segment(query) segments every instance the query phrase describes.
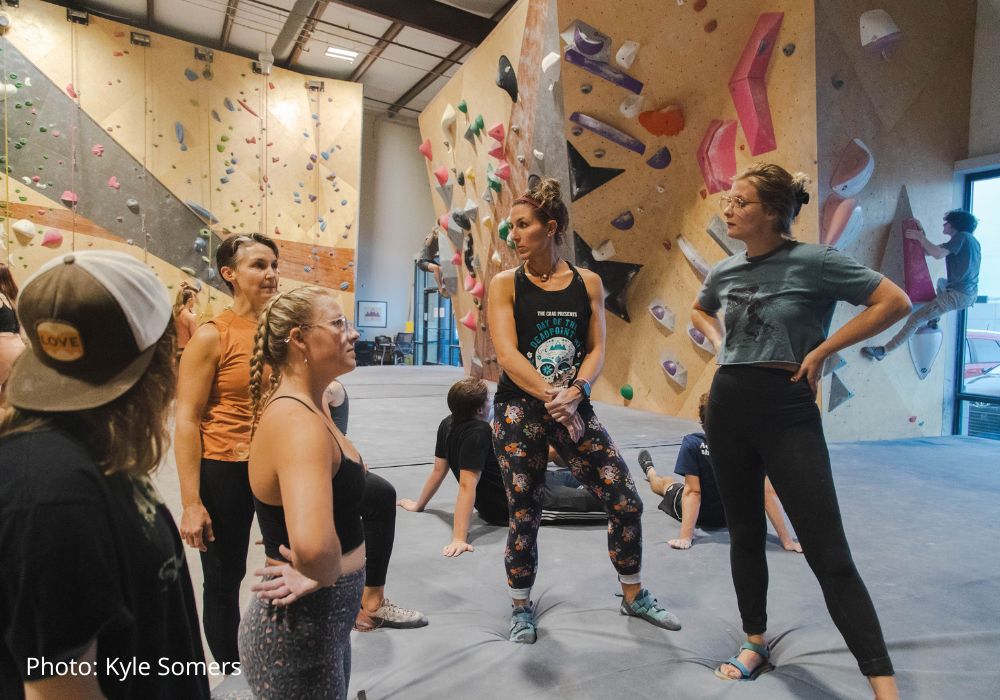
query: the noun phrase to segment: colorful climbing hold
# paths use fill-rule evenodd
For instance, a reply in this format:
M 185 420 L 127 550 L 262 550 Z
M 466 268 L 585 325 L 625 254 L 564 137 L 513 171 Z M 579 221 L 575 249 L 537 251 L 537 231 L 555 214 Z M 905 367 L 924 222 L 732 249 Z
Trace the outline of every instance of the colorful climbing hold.
M 65 190 L 60 197 L 60 200 L 67 206 L 73 207 L 78 201 L 77 194 L 69 190 Z
M 48 248 L 58 248 L 63 242 L 63 234 L 59 231 L 50 229 L 44 232 L 41 242 L 41 245 Z
M 116 190 L 119 190 L 121 186 L 116 176 L 112 175 L 108 181 L 108 187 L 112 188 Z
M 431 144 L 430 139 L 425 139 L 423 143 L 418 146 L 418 150 L 428 161 L 432 160 L 432 148 Z M 329 158 L 328 154 L 324 157 Z
M 189 68 L 185 68 L 184 74 L 187 79 L 191 82 L 199 80 L 199 76 L 196 72 Z
M 672 158 L 670 151 L 665 145 L 659 149 L 646 161 L 649 166 L 655 169 L 663 169 L 670 165 Z
M 634 393 L 633 387 L 629 384 L 625 384 L 620 387 L 619 392 L 622 397 L 626 400 L 629 401 L 633 399 Z
M 78 99 L 79 95 L 72 84 L 73 83 L 67 84 L 65 89 L 68 95 L 73 99 Z
M 463 98 L 457 105 L 458 110 L 464 114 L 468 114 L 468 108 L 467 103 Z
M 91 151 L 93 155 L 98 157 L 102 157 L 105 149 L 104 145 L 96 144 L 92 147 Z M 41 128 L 44 129 L 44 127 Z

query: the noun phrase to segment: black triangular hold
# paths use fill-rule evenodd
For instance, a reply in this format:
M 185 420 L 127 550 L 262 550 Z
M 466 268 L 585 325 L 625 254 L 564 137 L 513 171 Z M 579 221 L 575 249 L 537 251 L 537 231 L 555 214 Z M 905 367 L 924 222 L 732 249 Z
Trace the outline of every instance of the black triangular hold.
M 506 91 L 514 103 L 518 101 L 518 84 L 515 72 L 510 61 L 505 55 L 501 55 L 499 61 L 496 81 L 496 85 Z
M 573 145 L 571 142 L 567 141 L 567 148 L 569 159 L 571 201 L 575 201 L 603 185 L 624 172 L 624 169 L 591 166 Z
M 627 306 L 627 294 L 631 283 L 643 265 L 638 264 L 609 261 L 596 261 L 593 256 L 591 247 L 579 234 L 574 231 L 574 245 L 577 266 L 589 269 L 600 276 L 604 286 L 605 296 L 604 305 L 606 310 L 621 318 L 626 322 L 630 322 Z

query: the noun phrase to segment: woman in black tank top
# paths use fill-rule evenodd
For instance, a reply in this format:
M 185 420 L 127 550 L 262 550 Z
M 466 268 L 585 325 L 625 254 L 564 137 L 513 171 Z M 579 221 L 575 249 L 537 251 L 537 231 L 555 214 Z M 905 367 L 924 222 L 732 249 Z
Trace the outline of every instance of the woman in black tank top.
M 350 669 L 350 632 L 360 606 L 365 577 L 365 546 L 359 507 L 365 482 L 364 465 L 356 449 L 329 418 L 323 402 L 323 392 L 332 380 L 355 367 L 354 344 L 359 337 L 330 291 L 319 287 L 303 287 L 274 296 L 260 315 L 251 361 L 250 392 L 255 410 L 249 457 L 249 477 L 268 562 L 263 582 L 253 588 L 259 592 L 240 622 L 239 649 L 244 674 L 256 696 L 346 698 Z M 271 379 L 266 391 L 262 385 L 264 364 L 271 366 Z
M 589 401 L 590 387 L 602 370 L 605 348 L 604 292 L 600 277 L 588 270 L 578 269 L 560 257 L 568 217 L 557 180 L 547 179 L 516 200 L 510 212 L 511 236 L 522 266 L 496 274 L 489 288 L 489 326 L 502 371 L 496 395 L 493 426 L 494 447 L 509 497 L 510 526 L 505 561 L 513 609 L 509 637 L 512 642 L 534 643 L 537 630 L 529 593 L 537 572 L 537 535 L 541 518 L 548 445 L 552 444 L 578 480 L 601 502 L 609 516 L 608 549 L 623 588 L 622 614 L 639 617 L 665 629 L 680 629 L 679 621 L 640 585 L 642 503 L 626 466 L 612 440 L 595 415 Z

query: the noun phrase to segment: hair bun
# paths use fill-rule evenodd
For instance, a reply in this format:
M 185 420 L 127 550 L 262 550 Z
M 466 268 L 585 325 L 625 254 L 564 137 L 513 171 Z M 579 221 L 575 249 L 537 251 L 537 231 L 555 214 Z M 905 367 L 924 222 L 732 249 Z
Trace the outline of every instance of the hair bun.
M 800 190 L 796 195 L 796 200 L 799 205 L 804 205 L 809 203 L 810 199 L 810 193 L 804 190 Z

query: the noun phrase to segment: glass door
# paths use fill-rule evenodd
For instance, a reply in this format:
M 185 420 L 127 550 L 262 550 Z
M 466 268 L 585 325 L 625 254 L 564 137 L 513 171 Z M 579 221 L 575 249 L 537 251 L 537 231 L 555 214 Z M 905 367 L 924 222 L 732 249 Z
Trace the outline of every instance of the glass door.
M 976 304 L 959 314 L 959 337 L 961 345 L 957 354 L 956 382 L 955 433 L 1000 440 L 1000 169 L 968 176 L 965 183 L 964 206 L 980 220 L 975 235 L 981 246 L 982 255 Z

